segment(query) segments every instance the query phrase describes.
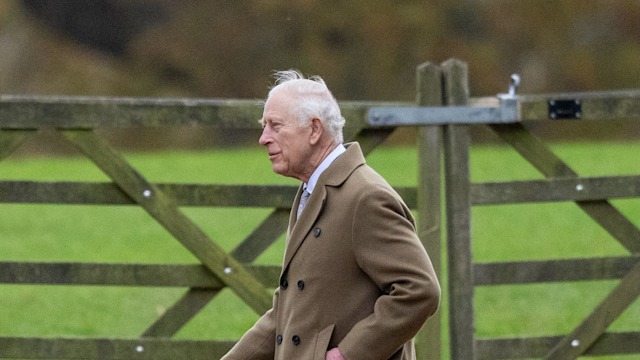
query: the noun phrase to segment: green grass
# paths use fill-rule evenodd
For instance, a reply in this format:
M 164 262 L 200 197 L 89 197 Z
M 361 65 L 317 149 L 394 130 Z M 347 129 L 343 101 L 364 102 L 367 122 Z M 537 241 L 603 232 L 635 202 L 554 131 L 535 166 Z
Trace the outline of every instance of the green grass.
M 140 209 L 128 206 L 68 206 L 0 204 L 0 261 L 47 261 L 166 263 L 196 263 L 195 258 Z M 137 337 L 168 307 L 184 293 L 184 289 L 0 285 L 0 336 L 80 336 Z M 476 262 L 627 255 L 622 247 L 572 203 L 477 206 L 473 211 L 473 254 Z M 476 288 L 475 308 L 477 336 L 484 337 L 559 335 L 571 331 L 607 294 L 615 285 L 615 281 L 484 287 Z M 155 182 L 242 184 L 296 184 L 293 180 L 273 174 L 264 150 L 252 147 L 244 150 L 220 149 L 204 152 L 183 152 L 127 154 L 127 159 L 148 179 Z M 559 144 L 552 147 L 578 174 L 589 176 L 640 174 L 640 144 L 626 143 L 594 144 Z M 178 338 L 201 339 L 237 339 L 258 317 L 229 291 L 224 291 L 208 307 L 179 332 Z M 82 157 L 36 158 L 10 158 L 0 163 L 0 180 L 73 181 L 109 181 L 92 163 Z M 269 209 L 207 208 L 183 208 L 184 212 L 218 244 L 227 250 L 232 249 L 269 213 Z M 543 177 L 512 150 L 501 145 L 473 148 L 471 159 L 471 173 L 473 182 L 538 179 Z M 395 186 L 415 186 L 417 155 L 413 148 L 395 147 L 375 150 L 367 161 Z M 636 301 L 611 327 L 610 331 L 640 331 L 640 301 Z M 611 202 L 640 227 L 640 199 L 619 199 Z M 280 264 L 284 242 L 282 237 L 257 259 L 259 263 Z M 640 359 L 636 356 L 608 359 Z

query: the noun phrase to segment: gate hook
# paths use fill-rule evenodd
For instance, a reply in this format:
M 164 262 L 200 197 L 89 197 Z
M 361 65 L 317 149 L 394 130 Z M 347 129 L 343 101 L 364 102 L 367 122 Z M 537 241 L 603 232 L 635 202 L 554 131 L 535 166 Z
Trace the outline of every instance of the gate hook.
M 520 76 L 516 73 L 515 73 L 511 75 L 511 81 L 509 86 L 508 95 L 512 97 L 516 96 L 517 89 L 519 86 L 521 82 L 521 80 Z

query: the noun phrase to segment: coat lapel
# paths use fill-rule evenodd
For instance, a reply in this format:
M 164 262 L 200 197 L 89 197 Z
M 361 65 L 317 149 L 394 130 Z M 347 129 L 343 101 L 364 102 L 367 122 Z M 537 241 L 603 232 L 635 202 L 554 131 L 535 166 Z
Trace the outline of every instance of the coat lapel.
M 326 202 L 327 192 L 326 186 L 338 186 L 342 184 L 357 167 L 365 163 L 364 157 L 357 142 L 349 144 L 345 144 L 347 151 L 335 160 L 321 176 L 299 219 L 296 221 L 296 212 L 300 199 L 302 191 L 302 185 L 298 190 L 290 216 L 286 247 L 282 271 L 284 273 L 292 259 L 318 218 L 321 214 Z
M 308 201 L 300 218 L 296 220 L 296 210 L 291 211 L 289 231 L 287 239 L 283 268 L 283 272 L 301 245 L 314 224 L 321 213 L 325 203 L 326 197 L 326 188 L 323 186 L 316 186 Z M 302 190 L 299 189 L 293 209 L 297 209 Z

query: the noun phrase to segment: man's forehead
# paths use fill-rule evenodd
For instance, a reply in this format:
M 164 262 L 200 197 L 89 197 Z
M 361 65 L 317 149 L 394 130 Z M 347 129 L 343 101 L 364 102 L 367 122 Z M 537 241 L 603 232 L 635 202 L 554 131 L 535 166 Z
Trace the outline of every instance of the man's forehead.
M 275 112 L 269 112 L 265 111 L 263 114 L 262 119 L 263 122 L 267 122 L 272 121 L 281 120 L 284 118 L 279 113 Z
M 284 121 L 288 118 L 290 114 L 288 104 L 284 102 L 279 102 L 275 103 L 267 103 L 264 108 L 262 117 L 263 121 Z
M 264 126 L 272 122 L 281 122 L 279 123 L 287 122 L 287 119 L 279 113 L 275 112 L 266 112 L 266 110 L 263 114 L 263 117 L 259 120 L 262 125 Z

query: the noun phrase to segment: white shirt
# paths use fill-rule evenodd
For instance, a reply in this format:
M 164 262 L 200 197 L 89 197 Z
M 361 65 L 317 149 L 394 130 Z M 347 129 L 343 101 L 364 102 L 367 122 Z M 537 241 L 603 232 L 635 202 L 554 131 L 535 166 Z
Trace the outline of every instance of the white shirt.
M 343 144 L 339 144 L 321 163 L 315 170 L 312 174 L 310 178 L 308 183 L 304 187 L 308 193 L 312 193 L 319 178 L 322 173 L 331 165 L 333 161 L 346 151 L 346 149 Z

